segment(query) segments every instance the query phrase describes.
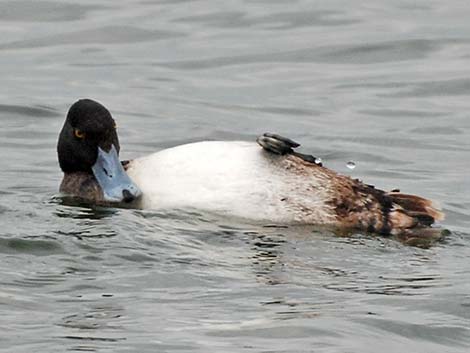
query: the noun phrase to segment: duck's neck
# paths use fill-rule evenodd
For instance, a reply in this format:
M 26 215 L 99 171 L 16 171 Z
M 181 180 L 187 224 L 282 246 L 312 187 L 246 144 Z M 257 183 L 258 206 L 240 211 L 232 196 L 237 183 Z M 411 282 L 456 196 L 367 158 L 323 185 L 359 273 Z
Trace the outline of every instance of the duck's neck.
M 88 200 L 96 202 L 103 201 L 103 193 L 100 187 L 93 174 L 85 172 L 70 172 L 68 173 L 64 173 L 64 176 L 60 186 L 60 192 L 64 193 L 68 195 L 75 196 Z

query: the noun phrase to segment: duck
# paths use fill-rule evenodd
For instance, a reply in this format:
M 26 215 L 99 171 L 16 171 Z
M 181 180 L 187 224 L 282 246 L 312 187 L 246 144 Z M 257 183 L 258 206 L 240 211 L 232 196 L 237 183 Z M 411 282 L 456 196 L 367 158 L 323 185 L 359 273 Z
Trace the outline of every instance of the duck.
M 220 215 L 279 224 L 302 224 L 323 225 L 387 235 L 429 228 L 436 222 L 444 219 L 444 214 L 432 201 L 419 196 L 402 193 L 398 190 L 385 191 L 327 168 L 314 156 L 300 153 L 294 150 L 300 146 L 297 142 L 277 134 L 264 133 L 254 141 L 204 141 L 180 145 L 138 158 L 121 162 L 119 158 L 120 146 L 115 121 L 108 109 L 98 102 L 91 99 L 79 99 L 70 107 L 58 140 L 57 149 L 59 165 L 64 174 L 60 187 L 61 194 L 76 197 L 91 203 L 115 206 L 124 205 L 145 209 L 194 209 Z

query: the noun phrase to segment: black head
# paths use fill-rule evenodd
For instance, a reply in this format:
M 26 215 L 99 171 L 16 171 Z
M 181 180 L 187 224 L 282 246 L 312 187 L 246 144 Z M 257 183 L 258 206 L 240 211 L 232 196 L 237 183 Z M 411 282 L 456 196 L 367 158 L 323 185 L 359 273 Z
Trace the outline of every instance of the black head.
M 98 147 L 105 151 L 109 151 L 113 145 L 118 153 L 120 148 L 116 128 L 116 124 L 110 113 L 104 106 L 97 102 L 90 99 L 80 99 L 71 106 L 67 115 L 66 120 L 59 137 L 57 149 L 60 167 L 64 173 L 83 172 L 87 172 L 92 173 L 92 167 L 96 162 L 98 154 Z
M 119 159 L 119 143 L 114 120 L 108 110 L 102 105 L 95 101 L 88 99 L 83 99 L 74 103 L 69 110 L 66 120 L 59 137 L 58 146 L 58 156 L 60 165 L 65 175 L 64 180 L 69 180 L 61 185 L 61 191 L 77 196 L 89 198 L 93 201 L 103 200 L 107 202 L 131 202 L 139 198 L 142 194 L 139 188 L 130 178 L 125 171 Z M 79 179 L 83 181 L 80 185 L 76 185 Z M 93 192 L 83 192 L 83 190 L 92 190 Z

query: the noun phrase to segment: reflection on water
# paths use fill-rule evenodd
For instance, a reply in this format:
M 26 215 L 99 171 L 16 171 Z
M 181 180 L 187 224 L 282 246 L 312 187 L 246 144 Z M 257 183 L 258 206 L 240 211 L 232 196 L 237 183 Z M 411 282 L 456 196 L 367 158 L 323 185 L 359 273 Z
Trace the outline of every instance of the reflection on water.
M 83 219 L 88 219 L 95 220 L 112 217 L 118 213 L 117 209 L 108 207 L 96 206 L 91 205 L 72 198 L 64 202 L 64 198 L 61 198 L 61 202 L 62 202 L 67 206 L 62 206 L 56 210 L 55 215 L 62 218 Z
M 258 280 L 265 284 L 274 285 L 285 283 L 287 279 L 283 279 L 282 267 L 284 266 L 283 259 L 284 256 L 282 246 L 286 243 L 285 236 L 281 234 L 261 234 L 253 232 L 249 234 L 252 238 L 250 242 L 251 244 L 251 251 L 253 252 L 252 259 L 252 266 Z
M 351 3 L 347 1 L 295 1 L 235 0 L 230 2 L 198 1 L 15 1 L 0 1 L 0 122 L 0 152 L 3 167 L 0 176 L 0 252 L 2 256 L 0 282 L 0 349 L 10 352 L 94 351 L 99 352 L 312 352 L 375 352 L 379 346 L 385 352 L 467 352 L 470 345 L 469 282 L 470 217 L 469 189 L 469 65 L 470 50 L 468 12 L 460 2 L 410 1 Z M 153 211 L 88 205 L 78 200 L 56 197 L 61 178 L 56 157 L 56 141 L 67 109 L 77 98 L 92 97 L 106 105 L 118 121 L 123 159 L 130 159 L 165 148 L 202 139 L 249 140 L 266 131 L 275 131 L 301 142 L 303 151 L 320 157 L 326 166 L 384 189 L 415 193 L 440 202 L 448 216 L 440 228 L 395 238 L 323 228 L 254 224 L 190 210 Z

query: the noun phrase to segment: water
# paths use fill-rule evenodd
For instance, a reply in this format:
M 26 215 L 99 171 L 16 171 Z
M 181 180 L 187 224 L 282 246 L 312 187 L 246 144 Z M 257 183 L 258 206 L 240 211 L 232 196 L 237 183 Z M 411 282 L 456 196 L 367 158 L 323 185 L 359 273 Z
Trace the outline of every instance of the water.
M 469 5 L 463 1 L 260 1 L 47 1 L 0 1 L 0 122 L 0 153 L 3 169 L 0 175 L 0 267 L 0 350 L 8 352 L 340 352 L 467 352 L 470 346 L 470 162 L 470 72 Z M 357 234 L 339 234 L 312 227 L 276 228 L 182 211 L 155 212 L 65 205 L 55 198 L 61 177 L 55 154 L 56 139 L 69 105 L 80 97 L 92 97 L 109 107 L 118 122 L 124 160 L 177 144 L 204 139 L 251 139 L 265 131 L 277 132 L 302 143 L 302 151 L 320 157 L 325 165 L 386 189 L 396 188 L 440 201 L 447 215 L 444 225 L 453 234 L 428 248 L 408 246 L 395 239 Z M 345 164 L 351 159 L 360 167 L 351 172 Z

